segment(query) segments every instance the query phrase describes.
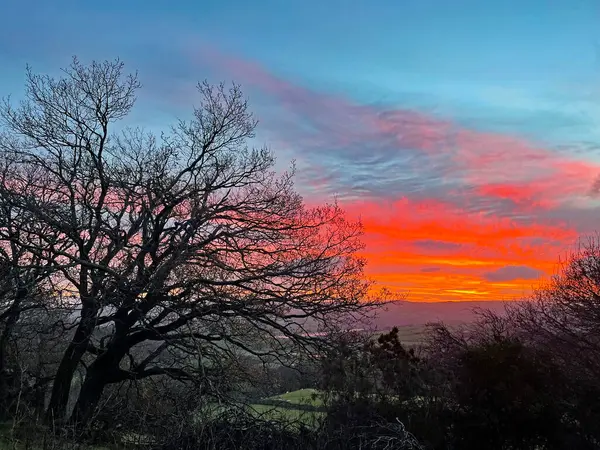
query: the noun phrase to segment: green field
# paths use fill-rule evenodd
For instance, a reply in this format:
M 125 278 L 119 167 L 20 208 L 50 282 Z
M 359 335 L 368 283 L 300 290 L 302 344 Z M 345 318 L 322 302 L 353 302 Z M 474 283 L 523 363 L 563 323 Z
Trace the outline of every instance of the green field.
M 292 407 L 288 408 L 277 406 L 258 404 L 253 404 L 248 406 L 249 412 L 258 418 L 275 422 L 287 423 L 291 425 L 300 424 L 312 427 L 317 426 L 325 417 L 325 413 L 320 411 L 312 411 L 300 410 Z
M 292 424 L 299 423 L 309 426 L 316 426 L 325 418 L 325 413 L 321 411 L 313 411 L 299 408 L 296 406 L 301 405 L 318 408 L 323 404 L 318 395 L 318 391 L 314 389 L 303 389 L 267 398 L 266 401 L 273 400 L 287 403 L 287 405 L 277 405 L 261 404 L 259 401 L 248 406 L 250 413 L 258 417 L 268 420 Z
M 293 405 L 294 404 L 299 404 L 317 406 L 322 406 L 322 401 L 319 396 L 319 391 L 311 388 L 307 388 L 271 397 L 269 399 L 286 401 Z

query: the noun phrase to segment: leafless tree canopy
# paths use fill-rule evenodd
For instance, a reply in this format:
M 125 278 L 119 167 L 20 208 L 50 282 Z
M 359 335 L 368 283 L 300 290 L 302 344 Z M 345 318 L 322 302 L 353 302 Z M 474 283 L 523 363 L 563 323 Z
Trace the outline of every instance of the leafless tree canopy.
M 535 345 L 544 347 L 565 367 L 569 367 L 580 376 L 597 380 L 600 375 L 600 239 L 598 235 L 581 241 L 579 247 L 561 262 L 560 269 L 552 279 L 534 291 L 528 301 L 509 307 L 506 322 L 509 323 Z
M 85 422 L 93 412 L 107 384 L 157 375 L 196 380 L 216 366 L 214 362 L 237 350 L 257 357 L 290 358 L 299 351 L 313 351 L 326 341 L 307 332 L 334 329 L 341 319 L 362 314 L 368 284 L 363 275 L 364 261 L 356 255 L 361 248 L 361 225 L 347 220 L 336 203 L 314 208 L 306 206 L 293 188 L 293 169 L 279 176 L 274 170 L 274 155 L 267 149 L 247 146 L 257 124 L 238 86 L 198 84 L 200 103 L 189 121 L 180 121 L 159 137 L 138 128 L 116 133 L 111 128 L 131 112 L 140 84 L 136 75 L 127 75 L 120 60 L 83 65 L 75 59 L 59 79 L 27 71 L 25 99 L 19 106 L 6 99 L 1 108 L 0 256 L 27 277 L 48 281 L 55 302 L 60 292 L 73 309 L 75 330 L 56 373 L 47 417 L 63 419 L 76 370 L 83 366 L 86 372 L 72 417 Z

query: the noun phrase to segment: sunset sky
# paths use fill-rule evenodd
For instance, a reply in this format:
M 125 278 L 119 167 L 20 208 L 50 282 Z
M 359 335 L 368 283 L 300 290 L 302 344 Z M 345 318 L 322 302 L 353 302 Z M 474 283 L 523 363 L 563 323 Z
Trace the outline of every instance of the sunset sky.
M 580 236 L 600 230 L 600 189 L 595 189 L 600 167 L 600 0 L 211 0 L 179 1 L 140 0 L 95 2 L 3 0 L 0 6 L 0 96 L 22 93 L 25 66 L 28 62 L 36 72 L 56 72 L 76 54 L 83 62 L 120 56 L 131 70 L 138 70 L 144 87 L 130 123 L 158 130 L 189 113 L 198 100 L 194 86 L 200 79 L 241 83 L 260 122 L 255 144 L 271 146 L 282 169 L 296 160 L 298 189 L 310 204 L 331 200 L 335 194 L 351 216 L 364 222 L 368 275 L 394 291 L 407 292 L 412 301 L 465 300 L 507 300 L 521 297 L 543 277 L 553 274 L 558 260 Z

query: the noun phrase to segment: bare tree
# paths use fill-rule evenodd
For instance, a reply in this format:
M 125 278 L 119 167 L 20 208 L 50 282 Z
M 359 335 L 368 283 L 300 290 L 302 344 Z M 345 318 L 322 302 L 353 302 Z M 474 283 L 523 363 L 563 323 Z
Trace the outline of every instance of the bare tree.
M 206 374 L 220 355 L 238 349 L 256 358 L 290 360 L 301 352 L 311 353 L 328 343 L 321 332 L 335 328 L 350 317 L 359 318 L 373 302 L 365 301 L 369 284 L 363 276 L 364 261 L 356 255 L 361 248 L 361 225 L 345 219 L 342 210 L 335 203 L 309 209 L 293 186 L 293 170 L 278 176 L 274 170 L 274 156 L 267 148 L 248 148 L 256 123 L 238 86 L 198 84 L 201 103 L 189 121 L 181 121 L 159 137 L 136 128 L 113 134 L 112 127 L 132 110 L 140 84 L 136 75 L 126 75 L 120 60 L 83 65 L 75 59 L 60 79 L 27 72 L 26 98 L 19 107 L 6 100 L 0 112 L 5 132 L 1 144 L 2 158 L 13 170 L 2 182 L 3 202 L 35 224 L 27 235 L 7 233 L 3 238 L 28 250 L 28 256 L 57 269 L 62 289 L 75 293 L 76 329 L 57 370 L 47 416 L 53 419 L 65 418 L 70 389 L 78 367 L 85 366 L 85 375 L 72 417 L 81 423 L 89 420 L 108 384 L 160 375 L 186 380 Z
M 0 163 L 0 231 L 0 395 L 2 399 L 2 408 L 6 409 L 10 396 L 16 367 L 24 368 L 15 360 L 15 349 L 12 345 L 16 327 L 23 314 L 29 311 L 47 306 L 48 295 L 52 285 L 53 263 L 51 259 L 43 258 L 29 251 L 29 243 L 36 242 L 40 245 L 39 234 L 46 233 L 48 237 L 54 232 L 46 227 L 43 231 L 39 228 L 40 224 L 31 222 L 30 217 L 26 212 L 14 207 L 7 197 L 7 191 L 2 188 L 11 182 L 15 169 L 7 159 Z
M 558 273 L 547 282 L 534 291 L 528 301 L 510 306 L 508 310 L 508 322 L 516 326 L 529 341 L 537 346 L 543 346 L 566 368 L 589 379 L 596 379 L 600 374 L 600 240 L 598 235 L 581 241 L 578 248 L 562 261 Z

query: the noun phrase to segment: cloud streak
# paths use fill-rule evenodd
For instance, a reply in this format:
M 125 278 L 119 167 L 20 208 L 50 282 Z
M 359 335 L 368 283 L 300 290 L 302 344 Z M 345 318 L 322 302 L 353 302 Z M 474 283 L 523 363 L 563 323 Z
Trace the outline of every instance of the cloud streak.
M 435 300 L 502 299 L 518 297 L 530 288 L 532 279 L 551 272 L 558 255 L 576 240 L 579 233 L 586 230 L 597 206 L 591 193 L 600 171 L 600 165 L 585 158 L 585 154 L 545 146 L 514 136 L 464 127 L 446 117 L 440 117 L 399 106 L 364 104 L 344 96 L 308 88 L 275 75 L 257 63 L 222 53 L 210 46 L 201 46 L 192 56 L 222 74 L 235 78 L 258 100 L 261 128 L 268 140 L 282 146 L 299 160 L 299 181 L 301 190 L 316 201 L 337 193 L 351 216 L 361 217 L 365 227 L 369 273 L 380 283 L 399 290 L 408 290 L 413 300 Z
M 544 273 L 539 270 L 525 266 L 506 266 L 484 274 L 485 279 L 490 282 L 501 282 L 519 280 L 531 280 L 539 278 Z

